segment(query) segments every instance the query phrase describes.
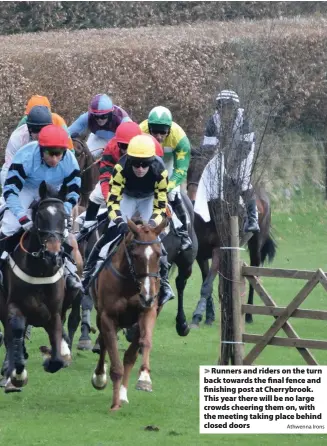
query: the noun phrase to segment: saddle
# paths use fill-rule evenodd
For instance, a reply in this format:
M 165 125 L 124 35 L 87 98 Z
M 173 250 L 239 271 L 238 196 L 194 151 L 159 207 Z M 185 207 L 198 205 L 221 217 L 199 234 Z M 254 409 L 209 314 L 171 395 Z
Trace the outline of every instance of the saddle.
M 112 257 L 117 250 L 119 245 L 123 238 L 120 234 L 113 240 L 109 242 L 105 245 L 102 248 L 99 254 L 98 260 L 93 274 L 91 279 L 90 280 L 88 285 L 85 290 L 85 294 L 86 293 L 92 284 L 97 278 L 99 274 L 106 265 L 110 262 Z

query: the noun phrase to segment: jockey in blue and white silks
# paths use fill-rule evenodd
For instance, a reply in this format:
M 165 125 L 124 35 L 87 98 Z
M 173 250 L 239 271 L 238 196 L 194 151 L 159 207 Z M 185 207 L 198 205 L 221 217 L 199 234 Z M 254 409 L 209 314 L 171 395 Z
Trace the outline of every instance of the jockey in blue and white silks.
M 116 129 L 122 122 L 131 121 L 131 120 L 126 111 L 116 105 L 114 105 L 110 97 L 105 94 L 98 94 L 91 99 L 88 111 L 79 116 L 68 129 L 71 136 L 74 137 L 78 137 L 87 131 L 90 131 L 91 133 L 87 141 L 87 145 L 94 158 L 100 157 L 106 144 L 115 136 Z
M 21 227 L 27 229 L 31 222 L 29 206 L 35 200 L 39 199 L 38 193 L 40 184 L 44 181 L 51 185 L 59 190 L 63 184 L 67 184 L 67 192 L 65 202 L 65 207 L 68 214 L 70 214 L 72 209 L 78 202 L 81 184 L 80 171 L 76 158 L 67 148 L 68 144 L 68 136 L 66 132 L 58 126 L 50 125 L 42 129 L 39 136 L 39 141 L 30 142 L 16 153 L 9 168 L 8 174 L 4 185 L 3 196 L 8 209 L 6 210 L 3 218 L 1 230 L 5 236 L 10 236 L 16 233 Z

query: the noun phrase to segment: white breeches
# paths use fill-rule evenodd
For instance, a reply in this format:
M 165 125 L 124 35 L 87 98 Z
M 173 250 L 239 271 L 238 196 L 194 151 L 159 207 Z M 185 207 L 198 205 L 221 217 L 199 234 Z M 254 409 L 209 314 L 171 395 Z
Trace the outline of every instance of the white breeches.
M 181 195 L 180 186 L 177 186 L 177 187 L 171 190 L 168 194 L 168 199 L 171 203 L 172 202 L 175 200 L 176 194 L 181 200 Z
M 153 213 L 153 206 L 154 196 L 147 197 L 143 198 L 138 198 L 132 197 L 124 194 L 120 203 L 120 208 L 122 217 L 126 223 L 127 219 L 131 219 L 138 211 L 141 219 L 145 222 L 149 221 Z M 114 225 L 114 221 L 110 221 L 109 227 Z
M 98 182 L 95 187 L 95 188 L 90 195 L 89 200 L 99 205 L 105 205 L 105 201 L 102 192 L 100 182 Z
M 6 210 L 3 217 L 1 228 L 2 233 L 7 236 L 10 236 L 16 233 L 21 227 L 21 226 L 18 220 L 10 210 Z M 32 210 L 28 209 L 33 200 L 39 200 L 38 190 L 34 191 L 29 189 L 23 189 L 19 194 L 19 198 L 22 205 L 26 211 L 26 215 L 31 219 Z
M 107 144 L 108 141 L 92 133 L 91 132 L 87 140 L 87 145 L 94 159 L 101 157 L 102 154 L 104 149 Z

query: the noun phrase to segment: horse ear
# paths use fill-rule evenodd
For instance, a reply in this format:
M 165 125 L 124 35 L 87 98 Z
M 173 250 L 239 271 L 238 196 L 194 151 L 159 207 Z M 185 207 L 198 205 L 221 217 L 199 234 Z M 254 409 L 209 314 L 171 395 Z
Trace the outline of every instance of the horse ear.
M 67 184 L 65 183 L 63 183 L 59 191 L 59 196 L 62 201 L 66 201 L 65 200 L 67 193 Z
M 47 184 L 45 181 L 42 181 L 39 187 L 39 195 L 41 200 L 45 199 L 47 196 L 48 191 Z
M 138 227 L 132 220 L 128 219 L 127 222 L 129 228 L 135 235 L 139 233 L 139 229 Z
M 158 226 L 154 228 L 154 231 L 157 236 L 161 234 L 161 233 L 167 225 L 167 219 L 163 219 L 163 220 Z

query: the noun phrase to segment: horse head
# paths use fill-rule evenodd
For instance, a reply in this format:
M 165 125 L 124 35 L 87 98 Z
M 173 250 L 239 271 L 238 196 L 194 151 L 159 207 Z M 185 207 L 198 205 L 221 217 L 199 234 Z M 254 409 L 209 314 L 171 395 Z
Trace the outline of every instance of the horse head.
M 45 258 L 50 258 L 55 264 L 58 263 L 58 256 L 61 252 L 62 248 L 61 246 L 66 236 L 66 222 L 67 216 L 64 204 L 67 188 L 64 184 L 59 191 L 58 191 L 44 181 L 40 184 L 39 191 L 40 200 L 32 207 L 32 220 L 34 224 L 32 231 L 36 236 L 42 248 L 40 252 L 44 255 Z
M 75 154 L 78 163 L 81 171 L 81 192 L 80 205 L 86 207 L 88 202 L 89 195 L 93 191 L 96 184 L 98 180 L 99 174 L 99 164 L 95 164 L 93 156 L 86 143 L 82 140 L 78 138 L 72 138 L 74 146 Z
M 126 254 L 129 266 L 130 272 L 139 289 L 140 304 L 144 308 L 150 308 L 153 304 L 159 292 L 160 282 L 160 267 L 161 243 L 159 236 L 168 223 L 164 219 L 161 224 L 154 228 L 146 224 L 136 224 L 132 221 L 128 219 L 128 225 L 131 232 L 126 236 Z

